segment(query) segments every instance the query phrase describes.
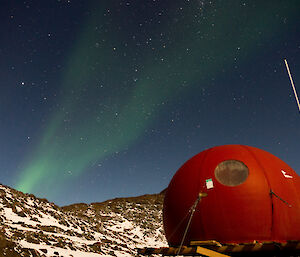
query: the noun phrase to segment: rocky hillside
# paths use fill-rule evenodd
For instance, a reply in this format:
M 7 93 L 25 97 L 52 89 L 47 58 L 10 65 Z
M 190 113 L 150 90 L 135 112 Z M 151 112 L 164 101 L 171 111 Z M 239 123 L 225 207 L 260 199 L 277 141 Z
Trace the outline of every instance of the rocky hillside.
M 147 247 L 161 247 L 167 245 L 162 228 L 162 210 L 163 194 L 147 195 L 130 198 L 119 198 L 101 203 L 83 204 L 75 204 L 61 208 L 46 200 L 37 198 L 33 195 L 25 194 L 6 186 L 0 185 L 0 218 L 1 222 L 0 233 L 0 256 L 65 256 L 82 257 L 111 256 L 132 256 L 136 255 L 136 248 Z

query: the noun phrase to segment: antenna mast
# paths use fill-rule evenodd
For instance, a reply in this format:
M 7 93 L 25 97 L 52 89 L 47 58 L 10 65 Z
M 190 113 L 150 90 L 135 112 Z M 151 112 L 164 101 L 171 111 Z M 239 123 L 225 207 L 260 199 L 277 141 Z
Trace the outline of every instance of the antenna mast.
M 294 93 L 297 103 L 299 110 L 300 113 L 300 105 L 298 97 L 295 86 L 294 85 L 292 77 L 290 71 L 288 64 L 286 59 L 284 59 L 285 64 L 288 72 L 291 83 Z

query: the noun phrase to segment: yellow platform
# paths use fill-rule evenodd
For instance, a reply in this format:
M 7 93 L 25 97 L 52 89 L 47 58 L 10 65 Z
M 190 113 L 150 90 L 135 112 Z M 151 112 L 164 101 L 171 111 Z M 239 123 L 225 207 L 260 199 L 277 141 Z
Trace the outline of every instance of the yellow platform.
M 268 241 L 260 242 L 255 241 L 247 243 L 239 244 L 222 244 L 218 242 L 213 240 L 207 241 L 192 241 L 189 246 L 183 246 L 179 252 L 179 247 L 148 248 L 138 249 L 138 254 L 140 255 L 149 256 L 155 254 L 161 254 L 164 256 L 175 256 L 179 255 L 184 256 L 202 256 L 215 257 L 238 256 L 293 256 L 300 256 L 300 241 L 296 240 L 283 242 Z

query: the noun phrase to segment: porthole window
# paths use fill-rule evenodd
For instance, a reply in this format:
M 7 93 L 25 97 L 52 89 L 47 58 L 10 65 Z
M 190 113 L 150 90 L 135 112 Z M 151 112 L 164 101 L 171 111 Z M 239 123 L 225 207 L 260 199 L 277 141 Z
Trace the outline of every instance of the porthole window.
M 218 182 L 219 182 L 224 185 L 229 186 L 237 186 L 243 183 L 247 178 L 249 174 L 249 172 L 248 168 L 243 162 L 236 160 L 227 160 L 218 164 L 216 168 L 215 169 L 215 176 Z

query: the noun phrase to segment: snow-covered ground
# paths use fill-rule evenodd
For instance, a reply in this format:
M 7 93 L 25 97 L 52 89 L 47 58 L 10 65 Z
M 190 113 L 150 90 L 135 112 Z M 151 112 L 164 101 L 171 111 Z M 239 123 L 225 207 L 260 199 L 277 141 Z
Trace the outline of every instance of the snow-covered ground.
M 2 227 L 0 231 L 0 244 L 4 247 L 0 248 L 0 252 L 9 256 L 71 256 L 75 257 L 114 256 L 132 256 L 136 255 L 136 248 L 151 247 L 163 247 L 168 245 L 163 233 L 162 222 L 162 207 L 163 195 L 148 195 L 132 198 L 110 200 L 103 203 L 85 204 L 76 204 L 61 208 L 46 200 L 37 198 L 32 195 L 25 194 L 0 184 L 0 219 L 2 219 Z

